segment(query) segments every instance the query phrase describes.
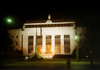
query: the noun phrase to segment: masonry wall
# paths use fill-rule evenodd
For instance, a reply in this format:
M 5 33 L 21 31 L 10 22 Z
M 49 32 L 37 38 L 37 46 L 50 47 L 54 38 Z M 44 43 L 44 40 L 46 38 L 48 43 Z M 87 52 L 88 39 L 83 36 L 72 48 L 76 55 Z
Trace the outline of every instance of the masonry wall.
M 72 54 L 72 53 L 75 48 L 75 39 L 74 41 L 75 32 L 74 27 L 42 27 L 42 36 L 43 36 L 42 40 L 43 38 L 42 43 L 42 47 L 44 52 L 46 52 L 46 35 L 51 35 L 51 40 L 52 42 L 51 47 L 54 51 L 55 47 L 55 35 L 60 35 L 61 37 L 61 53 L 59 53 L 64 55 L 65 54 Z M 9 30 L 10 35 L 14 37 L 12 38 L 13 42 L 13 45 L 16 46 L 15 49 L 22 50 L 24 54 L 24 55 L 28 55 L 28 36 L 34 36 L 34 39 L 33 44 L 34 42 L 33 47 L 33 54 L 35 51 L 36 37 L 36 28 L 37 30 L 37 36 L 41 35 L 40 32 L 41 34 L 40 30 L 41 31 L 39 27 L 35 28 L 24 28 L 24 31 L 23 31 L 20 29 L 15 29 Z M 70 35 L 70 53 L 64 53 L 64 35 Z M 17 46 L 16 42 L 17 40 L 18 44 Z M 18 36 L 18 38 L 15 37 Z M 29 55 L 31 55 L 30 53 Z

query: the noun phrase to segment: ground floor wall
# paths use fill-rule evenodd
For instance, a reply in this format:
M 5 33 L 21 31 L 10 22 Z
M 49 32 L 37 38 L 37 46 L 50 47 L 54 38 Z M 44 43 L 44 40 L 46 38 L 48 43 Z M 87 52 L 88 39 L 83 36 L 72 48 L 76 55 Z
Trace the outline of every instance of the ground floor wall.
M 69 32 L 68 29 L 63 29 L 65 30 L 61 29 L 63 30 L 53 29 L 55 30 L 51 29 L 46 28 L 48 29 L 44 28 L 42 28 L 42 34 L 41 36 L 40 28 L 37 28 L 37 42 L 38 52 L 42 54 L 50 54 L 52 53 L 57 54 L 68 55 L 72 54 L 74 49 L 75 49 L 75 42 L 74 37 L 75 35 L 73 29 L 72 31 L 72 27 Z M 25 55 L 33 55 L 31 54 L 35 53 L 36 41 L 36 29 L 30 31 L 30 28 L 28 31 L 28 29 L 26 30 L 25 31 L 23 35 L 23 51 Z
M 18 41 L 18 43 L 12 44 L 16 46 L 16 49 L 23 51 L 23 54 L 26 55 L 33 55 L 31 54 L 35 53 L 36 49 L 35 51 L 36 45 L 36 30 L 37 32 L 37 45 L 38 49 L 37 49 L 40 54 L 53 54 L 51 53 L 55 54 L 70 55 L 72 54 L 74 49 L 75 49 L 75 42 L 74 38 L 75 34 L 74 29 L 71 27 L 68 28 L 64 27 L 60 28 L 62 27 L 58 28 L 60 27 L 56 28 L 58 27 L 54 28 L 55 27 L 51 28 L 42 28 L 42 36 L 41 33 L 41 29 L 39 28 L 29 28 L 25 29 L 22 31 L 21 29 L 13 30 L 9 31 L 9 33 L 13 36 L 12 40 L 15 42 L 16 41 Z

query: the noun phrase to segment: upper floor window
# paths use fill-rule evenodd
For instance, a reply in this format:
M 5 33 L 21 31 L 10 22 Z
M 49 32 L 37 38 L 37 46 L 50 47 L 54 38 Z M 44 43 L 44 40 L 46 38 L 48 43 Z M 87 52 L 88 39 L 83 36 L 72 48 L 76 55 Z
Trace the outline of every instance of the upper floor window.
M 43 37 L 41 36 L 37 36 L 38 39 L 41 39 Z
M 13 34 L 12 37 L 13 39 Z
M 18 35 L 16 37 L 18 40 Z
M 29 36 L 28 39 L 33 39 L 33 36 Z
M 60 38 L 60 35 L 55 35 L 55 38 Z
M 18 45 L 18 42 L 16 40 L 16 45 Z
M 51 35 L 47 35 L 46 38 L 51 38 Z
M 72 26 L 74 25 L 69 23 L 69 24 L 64 23 L 66 24 L 48 24 L 36 25 L 25 25 L 25 28 L 29 28 L 32 27 L 30 28 L 35 27 L 42 27 L 40 26 L 44 27 L 48 27 L 61 26 Z
M 70 35 L 64 35 L 64 38 L 70 38 Z

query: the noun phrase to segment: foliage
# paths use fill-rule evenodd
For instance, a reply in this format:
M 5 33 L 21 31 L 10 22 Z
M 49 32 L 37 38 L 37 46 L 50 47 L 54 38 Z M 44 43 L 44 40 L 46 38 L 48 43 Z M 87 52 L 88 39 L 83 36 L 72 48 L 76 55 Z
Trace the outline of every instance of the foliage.
M 78 33 L 77 31 L 79 37 L 78 46 L 79 46 L 79 50 L 80 52 L 79 53 L 81 57 L 88 55 L 90 55 L 90 52 L 91 50 L 95 57 L 96 56 L 97 56 L 98 53 L 100 53 L 99 49 L 100 51 L 99 45 L 100 39 L 100 35 L 99 30 L 92 26 L 88 27 L 85 27 L 86 29 L 87 30 L 83 29 L 83 28 L 82 26 L 83 32 Z M 85 32 L 85 33 L 84 34 L 84 32 Z M 81 35 L 80 36 L 80 34 L 81 34 Z
M 14 48 L 14 46 L 12 46 L 12 42 L 9 32 L 8 34 L 8 30 L 2 30 L 0 35 L 1 39 L 1 41 L 0 48 L 2 53 L 6 53 L 8 51 L 12 51 Z

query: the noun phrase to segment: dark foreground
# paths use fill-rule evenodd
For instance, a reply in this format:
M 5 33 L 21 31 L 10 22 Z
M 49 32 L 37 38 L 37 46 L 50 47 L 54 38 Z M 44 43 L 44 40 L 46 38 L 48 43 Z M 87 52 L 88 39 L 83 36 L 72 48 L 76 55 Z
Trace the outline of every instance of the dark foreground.
M 60 61 L 56 60 L 50 60 L 42 61 L 44 60 L 40 61 L 24 61 L 10 60 L 3 60 L 2 59 L 1 64 L 2 65 L 0 69 L 1 70 L 100 70 L 100 62 L 93 62 L 93 64 L 92 68 L 89 61 L 82 61 L 78 62 L 74 61 L 71 61 L 70 68 L 71 69 L 68 69 L 67 65 L 65 60 L 61 61 L 60 59 Z

